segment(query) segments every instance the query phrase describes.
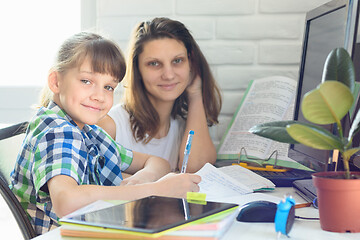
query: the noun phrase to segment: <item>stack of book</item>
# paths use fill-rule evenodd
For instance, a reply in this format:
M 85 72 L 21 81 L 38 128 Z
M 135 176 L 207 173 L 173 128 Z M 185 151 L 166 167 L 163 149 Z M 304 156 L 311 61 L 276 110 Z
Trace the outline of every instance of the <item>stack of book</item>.
M 120 202 L 98 201 L 88 206 L 60 219 L 61 226 L 60 230 L 61 236 L 100 238 L 123 239 L 159 239 L 163 240 L 172 239 L 190 239 L 213 240 L 220 239 L 231 226 L 235 219 L 238 213 L 238 205 L 234 204 L 208 202 L 202 203 L 194 203 L 181 199 L 157 197 L 152 197 L 129 202 Z M 142 203 L 146 203 L 146 209 L 153 209 L 151 213 L 141 210 L 141 216 L 136 213 L 140 208 Z M 157 204 L 160 209 L 155 209 Z M 152 204 L 155 200 L 156 205 Z

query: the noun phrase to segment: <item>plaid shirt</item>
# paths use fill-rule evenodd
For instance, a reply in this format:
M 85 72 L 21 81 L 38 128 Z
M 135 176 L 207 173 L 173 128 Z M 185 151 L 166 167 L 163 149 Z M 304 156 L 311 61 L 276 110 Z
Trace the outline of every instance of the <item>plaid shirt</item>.
M 46 183 L 53 177 L 59 175 L 64 175 L 72 177 L 79 185 L 89 184 L 102 185 L 119 185 L 122 180 L 121 172 L 128 168 L 132 161 L 132 152 L 117 144 L 100 128 L 94 125 L 85 125 L 83 129 L 78 128 L 75 122 L 61 109 L 52 101 L 47 108 L 40 108 L 36 115 L 28 127 L 25 139 L 20 150 L 14 170 L 11 174 L 12 184 L 12 190 L 18 197 L 23 207 L 29 214 L 33 225 L 37 234 L 42 234 L 58 226 L 58 218 L 53 210 L 52 204 Z

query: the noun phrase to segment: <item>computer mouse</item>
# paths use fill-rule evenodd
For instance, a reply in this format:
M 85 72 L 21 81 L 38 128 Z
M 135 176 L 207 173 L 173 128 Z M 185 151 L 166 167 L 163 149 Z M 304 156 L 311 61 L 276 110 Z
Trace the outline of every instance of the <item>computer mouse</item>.
M 277 209 L 277 204 L 272 202 L 266 201 L 254 201 L 246 204 L 242 206 L 240 211 L 237 217 L 237 221 L 246 222 L 274 222 Z

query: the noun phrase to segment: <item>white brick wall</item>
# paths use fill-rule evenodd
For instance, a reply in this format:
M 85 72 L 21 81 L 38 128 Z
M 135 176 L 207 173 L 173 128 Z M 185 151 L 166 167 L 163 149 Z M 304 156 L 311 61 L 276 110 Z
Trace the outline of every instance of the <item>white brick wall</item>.
M 223 94 L 223 107 L 221 113 L 219 125 L 211 129 L 211 134 L 216 144 L 220 140 L 250 80 L 273 75 L 282 75 L 297 78 L 300 59 L 305 17 L 306 12 L 328 1 L 329 0 L 131 0 L 96 0 L 96 30 L 116 40 L 125 53 L 126 52 L 127 42 L 132 29 L 139 21 L 148 20 L 158 16 L 164 16 L 182 21 L 191 31 L 208 60 Z
M 210 130 L 215 143 L 219 142 L 250 80 L 273 75 L 283 75 L 297 79 L 300 58 L 305 16 L 306 12 L 331 0 L 130 0 L 82 0 L 82 24 L 83 30 L 94 30 L 117 41 L 120 46 L 125 53 L 129 37 L 133 28 L 139 21 L 148 20 L 160 16 L 168 17 L 182 21 L 189 28 L 208 60 L 223 94 L 223 104 L 219 125 Z M 28 103 L 36 103 L 39 87 L 32 89 L 0 88 L 0 122 L 7 123 L 28 120 L 32 113 Z M 22 99 L 21 104 L 17 101 L 12 104 L 17 106 L 11 107 L 7 102 L 9 94 L 17 99 Z M 119 101 L 122 91 L 118 89 L 115 101 Z M 28 92 L 24 96 L 23 92 Z

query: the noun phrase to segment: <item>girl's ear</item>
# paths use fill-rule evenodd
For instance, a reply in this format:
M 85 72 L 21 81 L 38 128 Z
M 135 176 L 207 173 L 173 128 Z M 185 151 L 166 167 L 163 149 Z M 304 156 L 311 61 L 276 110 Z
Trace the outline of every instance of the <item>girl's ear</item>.
M 55 71 L 51 71 L 48 76 L 48 84 L 49 88 L 52 92 L 56 94 L 57 93 L 59 93 L 59 77 L 57 72 Z

